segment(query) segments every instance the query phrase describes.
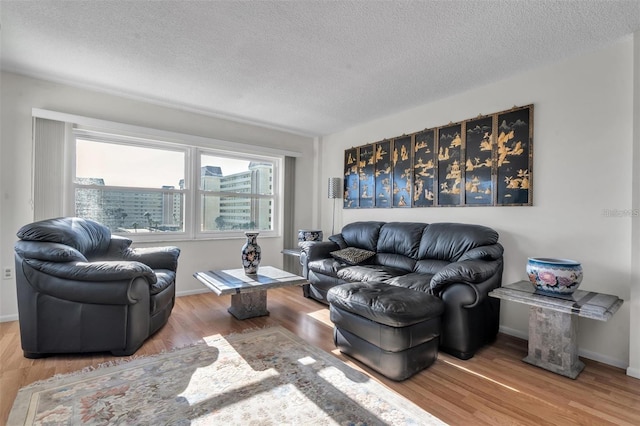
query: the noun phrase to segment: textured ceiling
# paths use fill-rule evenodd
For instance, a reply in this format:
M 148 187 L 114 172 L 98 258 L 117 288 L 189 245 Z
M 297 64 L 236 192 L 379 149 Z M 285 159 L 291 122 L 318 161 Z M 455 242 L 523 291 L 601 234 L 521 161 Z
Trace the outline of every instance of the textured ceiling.
M 181 1 L 0 1 L 1 34 L 1 67 L 5 70 L 209 114 L 245 120 L 305 134 L 323 135 L 476 87 L 604 45 L 640 29 L 640 0 L 622 1 L 545 0 L 541 1 L 307 1 L 301 2 Z

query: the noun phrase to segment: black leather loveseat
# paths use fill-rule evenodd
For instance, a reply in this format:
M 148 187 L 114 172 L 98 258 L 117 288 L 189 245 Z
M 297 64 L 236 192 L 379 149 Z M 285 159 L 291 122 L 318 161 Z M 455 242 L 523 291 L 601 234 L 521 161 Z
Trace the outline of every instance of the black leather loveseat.
M 44 220 L 23 226 L 16 235 L 21 239 L 15 245 L 16 280 L 21 341 L 25 357 L 36 358 L 57 353 L 95 352 L 110 351 L 113 355 L 122 356 L 133 354 L 149 336 L 161 328 L 168 320 L 175 301 L 175 281 L 180 251 L 177 247 L 130 248 L 131 240 L 111 234 L 107 227 L 87 219 L 66 217 Z
M 346 283 L 363 282 L 380 282 L 406 288 L 407 292 L 420 291 L 439 297 L 444 303 L 444 310 L 441 319 L 440 349 L 462 359 L 470 359 L 479 348 L 495 339 L 499 325 L 500 300 L 487 296 L 491 290 L 501 285 L 503 266 L 503 248 L 498 242 L 497 231 L 484 226 L 456 223 L 369 222 L 354 222 L 345 226 L 339 234 L 330 237 L 329 241 L 301 243 L 303 273 L 310 283 L 304 289 L 305 296 L 327 303 L 327 293 L 332 287 Z M 345 249 L 356 252 L 356 259 L 336 259 Z M 372 256 L 362 261 L 367 255 Z

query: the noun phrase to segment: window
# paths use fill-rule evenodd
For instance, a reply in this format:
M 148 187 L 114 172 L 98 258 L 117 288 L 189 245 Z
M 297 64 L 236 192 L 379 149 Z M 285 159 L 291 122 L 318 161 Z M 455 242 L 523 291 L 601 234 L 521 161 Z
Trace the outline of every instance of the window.
M 180 143 L 112 135 L 84 130 L 75 130 L 74 137 L 75 165 L 72 179 L 74 215 L 95 220 L 108 226 L 113 233 L 124 234 L 135 239 L 213 238 L 224 236 L 235 236 L 247 230 L 256 230 L 269 235 L 278 232 L 273 212 L 277 212 L 277 183 L 281 157 L 250 155 L 211 149 Z
M 184 232 L 185 202 L 184 190 L 186 150 L 179 150 L 90 139 L 82 136 L 76 137 L 75 152 L 74 204 L 76 216 L 95 220 L 109 227 L 113 233 L 118 233 Z
M 246 230 L 272 231 L 273 227 L 271 212 L 275 199 L 272 187 L 270 183 L 275 169 L 273 160 L 263 159 L 241 159 L 204 151 L 199 154 L 199 174 L 200 232 Z

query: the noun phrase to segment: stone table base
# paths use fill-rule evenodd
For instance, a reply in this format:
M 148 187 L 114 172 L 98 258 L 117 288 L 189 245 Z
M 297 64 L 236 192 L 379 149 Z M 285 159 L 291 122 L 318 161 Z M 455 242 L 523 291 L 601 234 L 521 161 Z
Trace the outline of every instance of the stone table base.
M 228 309 L 228 312 L 238 319 L 242 320 L 250 318 L 269 315 L 269 311 L 267 309 L 267 294 L 266 290 L 247 293 L 233 294 L 231 297 L 231 305 Z
M 226 295 L 231 295 L 231 305 L 227 310 L 236 318 L 242 320 L 255 317 L 269 315 L 267 308 L 267 290 L 282 287 L 304 285 L 309 283 L 304 277 L 293 274 L 271 266 L 261 266 L 257 274 L 247 275 L 243 268 L 222 270 L 214 270 L 194 273 L 194 277 L 212 291 L 219 296 Z
M 582 317 L 602 321 L 606 321 L 611 318 L 623 303 L 619 297 L 601 293 L 577 290 L 571 295 L 539 293 L 530 282 L 522 280 L 512 284 L 494 289 L 490 292 L 489 296 L 512 301 L 529 305 L 529 331 L 528 356 L 522 360 L 528 363 L 546 369 L 555 373 L 575 379 L 584 368 L 584 364 L 579 360 L 577 339 L 578 327 L 578 317 Z
M 555 373 L 575 379 L 584 368 L 584 364 L 579 360 L 578 355 L 577 333 L 578 325 L 577 317 L 569 314 L 538 307 L 531 306 L 529 316 L 529 331 L 528 354 L 523 360 L 528 363 L 551 371 Z

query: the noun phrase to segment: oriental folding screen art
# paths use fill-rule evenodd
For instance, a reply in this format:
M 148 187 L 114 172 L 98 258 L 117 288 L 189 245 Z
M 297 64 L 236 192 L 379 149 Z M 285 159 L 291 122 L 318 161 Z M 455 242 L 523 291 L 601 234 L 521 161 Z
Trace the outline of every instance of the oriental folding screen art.
M 390 208 L 465 206 L 532 206 L 533 126 L 533 104 L 500 112 L 392 138 L 345 150 L 344 165 L 344 208 Z

